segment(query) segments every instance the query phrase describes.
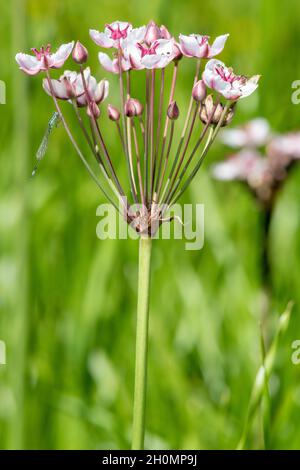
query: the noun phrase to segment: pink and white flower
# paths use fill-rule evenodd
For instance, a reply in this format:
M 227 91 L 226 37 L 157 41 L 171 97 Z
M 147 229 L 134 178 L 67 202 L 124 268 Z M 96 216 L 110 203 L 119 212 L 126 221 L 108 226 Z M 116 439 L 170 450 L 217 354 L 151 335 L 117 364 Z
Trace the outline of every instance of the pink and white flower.
M 39 50 L 35 48 L 31 49 L 34 55 L 30 55 L 22 53 L 18 53 L 16 56 L 16 60 L 21 70 L 30 75 L 35 75 L 42 71 L 45 71 L 51 68 L 57 69 L 62 67 L 70 55 L 74 45 L 73 41 L 66 44 L 61 45 L 55 53 L 51 53 L 51 46 L 43 47 Z
M 119 73 L 119 58 L 114 57 L 116 58 L 111 59 L 108 55 L 108 54 L 100 52 L 98 56 L 100 64 L 101 64 L 106 71 L 117 74 Z M 121 63 L 121 72 L 125 72 L 131 69 L 131 64 L 129 60 L 123 57 L 120 59 Z
M 133 43 L 127 40 L 124 46 L 124 58 L 130 62 L 132 68 L 137 70 L 144 69 L 164 68 L 176 57 L 177 51 L 175 45 L 175 41 L 172 39 L 159 39 L 150 44 L 143 42 Z
M 287 157 L 290 159 L 300 159 L 300 132 L 292 132 L 277 136 L 271 141 L 267 148 L 267 153 L 269 157 Z
M 246 147 L 260 147 L 266 145 L 270 140 L 272 136 L 270 125 L 266 119 L 262 118 L 257 118 L 248 122 L 244 125 L 238 128 L 225 130 L 220 133 L 220 139 L 224 144 L 229 146 L 233 148 Z
M 250 78 L 239 75 L 235 75 L 232 69 L 227 67 L 224 63 L 215 59 L 211 59 L 207 64 L 203 73 L 203 79 L 207 86 L 215 90 L 228 100 L 236 101 L 239 99 L 247 97 L 253 93 L 257 89 L 260 76 L 256 75 Z
M 135 42 L 142 41 L 144 38 L 146 30 L 146 27 L 144 26 L 134 29 L 131 24 L 127 22 L 116 21 L 110 24 L 106 24 L 104 32 L 100 32 L 91 28 L 90 32 L 90 36 L 93 41 L 98 45 L 105 48 L 120 48 L 123 39 L 127 39 L 131 42 Z
M 85 93 L 85 89 L 81 74 L 73 71 L 65 71 L 63 75 L 57 80 L 51 78 L 51 88 L 47 79 L 43 79 L 43 87 L 48 95 L 52 96 L 52 90 L 56 98 L 64 100 L 69 100 L 75 98 L 78 106 L 83 107 L 87 106 L 88 100 Z M 90 69 L 89 67 L 84 70 L 84 77 L 89 96 L 92 101 L 99 104 L 105 100 L 108 95 L 109 89 L 109 84 L 107 80 L 101 80 L 98 84 L 96 79 L 90 74 Z
M 186 35 L 180 34 L 179 37 L 181 50 L 183 54 L 187 57 L 206 58 L 211 58 L 221 53 L 229 36 L 229 34 L 222 35 L 216 38 L 212 45 L 209 44 L 209 36 L 204 36 L 197 34 Z

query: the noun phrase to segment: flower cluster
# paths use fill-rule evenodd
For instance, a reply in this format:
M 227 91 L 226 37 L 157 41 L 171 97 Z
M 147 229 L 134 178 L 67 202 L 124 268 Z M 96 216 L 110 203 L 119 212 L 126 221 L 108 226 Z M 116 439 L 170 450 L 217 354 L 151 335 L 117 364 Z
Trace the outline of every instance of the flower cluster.
M 262 118 L 258 118 L 249 122 L 240 128 L 224 130 L 220 135 L 221 140 L 227 145 L 233 148 L 241 148 L 238 152 L 232 155 L 225 161 L 215 164 L 212 169 L 213 175 L 216 179 L 227 181 L 236 180 L 245 182 L 261 203 L 269 208 L 272 204 L 279 189 L 285 181 L 288 174 L 296 161 L 300 159 L 300 132 L 293 132 L 280 135 L 272 133 L 269 122 Z
M 88 50 L 80 42 L 64 44 L 53 54 L 49 45 L 40 49 L 32 49 L 33 55 L 20 53 L 15 56 L 21 70 L 31 76 L 44 72 L 43 88 L 53 99 L 56 110 L 77 153 L 92 177 L 112 204 L 123 213 L 127 221 L 141 234 L 153 234 L 152 224 L 160 225 L 166 219 L 166 213 L 184 192 L 194 178 L 220 129 L 230 123 L 234 115 L 237 101 L 248 96 L 255 91 L 258 85 L 259 76 L 247 77 L 238 75 L 214 57 L 221 53 L 228 38 L 228 34 L 221 35 L 213 41 L 206 35 L 195 34 L 187 35 L 180 34 L 177 40 L 164 25 L 159 26 L 152 21 L 146 26 L 135 28 L 128 22 L 117 21 L 106 25 L 104 31 L 90 29 L 90 37 L 100 48 L 109 49 L 111 53 L 99 52 L 99 62 L 107 72 L 119 75 L 120 103 L 107 105 L 107 117 L 114 123 L 127 166 L 130 198 L 115 169 L 115 161 L 111 156 L 101 128 L 101 105 L 108 96 L 109 84 L 106 78 L 98 81 L 91 74 L 90 68 L 84 66 L 88 59 Z M 175 98 L 179 66 L 184 57 L 196 60 L 196 71 L 185 112 L 181 131 L 176 130 L 181 113 Z M 72 106 L 87 144 L 101 172 L 103 182 L 98 177 L 79 146 L 61 108 L 60 99 L 69 102 Z M 145 75 L 145 98 L 143 103 L 135 97 L 132 72 L 143 70 Z M 63 66 L 71 54 L 73 60 L 78 67 L 76 71 L 65 70 L 59 78 L 51 78 L 51 69 L 57 69 Z M 168 65 L 173 68 L 172 82 L 168 88 L 165 82 L 165 69 Z M 201 64 L 204 60 L 204 70 L 201 77 Z M 87 117 L 82 115 L 81 108 L 85 108 Z M 211 88 L 211 95 L 206 91 Z

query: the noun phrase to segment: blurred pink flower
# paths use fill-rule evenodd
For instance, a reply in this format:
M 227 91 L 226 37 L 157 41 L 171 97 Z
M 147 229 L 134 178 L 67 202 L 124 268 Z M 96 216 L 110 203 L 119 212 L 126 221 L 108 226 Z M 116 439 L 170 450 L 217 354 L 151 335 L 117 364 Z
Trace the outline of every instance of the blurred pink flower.
M 123 39 L 127 39 L 133 42 L 143 41 L 146 31 L 145 25 L 139 28 L 133 29 L 131 23 L 125 22 L 116 21 L 106 25 L 104 32 L 100 32 L 91 28 L 90 32 L 90 36 L 95 43 L 100 46 L 106 48 L 120 48 Z
M 257 118 L 250 121 L 244 125 L 240 127 L 233 129 L 229 129 L 223 130 L 220 134 L 220 139 L 224 144 L 229 146 L 233 148 L 246 147 L 260 147 L 266 145 L 270 141 L 272 134 L 270 126 L 267 120 L 263 118 Z
M 240 151 L 224 161 L 216 164 L 212 168 L 212 174 L 217 179 L 227 181 L 234 180 L 238 180 L 246 182 L 248 186 L 254 193 L 259 201 L 268 207 L 272 205 L 278 191 L 282 186 L 295 162 L 300 159 L 300 132 L 293 132 L 281 135 L 273 136 L 269 123 L 264 118 L 258 118 L 250 122 L 239 128 L 228 131 L 224 131 L 221 135 L 221 139 L 224 143 L 234 147 L 245 147 Z M 263 156 L 254 148 L 265 146 L 265 151 Z
M 42 71 L 46 71 L 50 68 L 54 68 L 56 69 L 62 67 L 70 55 L 74 46 L 74 41 L 66 44 L 61 45 L 55 53 L 51 53 L 51 44 L 46 47 L 43 47 L 39 50 L 35 48 L 31 49 L 34 55 L 30 55 L 22 53 L 18 53 L 15 58 L 21 70 L 30 75 L 35 75 Z
M 215 90 L 228 100 L 236 101 L 239 99 L 244 98 L 252 94 L 257 89 L 260 76 L 256 75 L 250 78 L 243 76 L 236 76 L 231 68 L 226 67 L 224 63 L 215 59 L 211 59 L 207 64 L 203 73 L 203 79 L 207 86 Z
M 267 153 L 269 157 L 276 156 L 278 157 L 283 156 L 289 157 L 291 159 L 300 159 L 300 132 L 292 132 L 286 134 L 275 136 L 269 144 L 267 148 Z
M 226 160 L 216 164 L 212 168 L 212 173 L 215 178 L 221 180 L 225 181 L 236 180 L 240 180 L 244 181 L 248 179 L 249 175 L 252 173 L 256 173 L 263 169 L 264 165 L 261 165 L 263 158 L 256 150 L 245 149 L 231 156 Z
M 251 190 L 255 193 L 258 199 L 265 202 L 269 201 L 273 193 L 273 188 L 276 182 L 273 174 L 268 164 L 268 160 L 255 150 L 253 149 L 244 149 L 233 155 L 223 162 L 215 164 L 212 168 L 212 175 L 217 179 L 225 181 L 237 180 L 246 182 Z
M 88 103 L 81 74 L 70 71 L 65 71 L 63 75 L 57 80 L 51 78 L 51 83 L 54 94 L 56 98 L 64 100 L 69 100 L 76 97 L 77 106 L 82 107 L 87 106 Z M 105 100 L 108 95 L 109 89 L 109 84 L 107 80 L 101 80 L 98 84 L 95 78 L 91 76 L 89 67 L 84 70 L 84 76 L 88 92 L 91 100 L 98 104 Z M 43 87 L 47 94 L 51 96 L 52 94 L 48 80 L 44 78 L 43 83 Z
M 186 35 L 180 34 L 179 37 L 181 50 L 184 55 L 188 57 L 205 58 L 211 58 L 221 53 L 229 36 L 229 34 L 222 35 L 216 38 L 212 45 L 209 44 L 209 36 L 204 36 L 197 34 Z

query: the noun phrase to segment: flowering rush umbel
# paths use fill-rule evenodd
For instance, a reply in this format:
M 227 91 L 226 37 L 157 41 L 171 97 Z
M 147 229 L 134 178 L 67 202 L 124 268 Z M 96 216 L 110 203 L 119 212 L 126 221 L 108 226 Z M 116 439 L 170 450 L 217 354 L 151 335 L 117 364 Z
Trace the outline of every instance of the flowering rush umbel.
M 43 74 L 43 88 L 53 99 L 55 108 L 76 151 L 92 178 L 115 208 L 123 214 L 125 219 L 140 235 L 140 256 L 135 396 L 134 405 L 133 448 L 142 448 L 144 439 L 144 422 L 146 366 L 151 240 L 161 224 L 172 219 L 168 215 L 169 209 L 183 194 L 198 172 L 221 127 L 228 125 L 233 117 L 237 102 L 253 93 L 258 85 L 258 75 L 251 78 L 236 74 L 215 57 L 221 53 L 228 38 L 228 34 L 224 34 L 211 41 L 208 36 L 199 34 L 181 35 L 176 39 L 164 25 L 160 26 L 152 21 L 146 26 L 135 28 L 129 22 L 117 21 L 105 26 L 104 31 L 90 30 L 91 40 L 101 49 L 97 56 L 105 72 L 119 75 L 119 100 L 107 105 L 107 113 L 102 111 L 109 92 L 109 83 L 107 79 L 96 80 L 86 64 L 88 60 L 88 49 L 79 42 L 64 44 L 53 54 L 50 46 L 32 50 L 33 55 L 18 53 L 16 59 L 22 71 L 30 75 Z M 187 91 L 186 101 L 179 104 L 176 99 L 176 88 L 180 70 L 184 65 L 185 59 L 195 61 L 195 75 Z M 63 101 L 72 106 L 78 123 L 78 130 L 72 129 L 67 121 Z M 53 69 L 62 68 L 72 53 L 74 70 L 64 70 L 59 78 L 51 76 Z M 122 182 L 116 168 L 122 154 L 127 166 L 127 180 Z M 115 156 L 110 153 L 109 141 L 119 139 L 120 151 Z M 136 81 L 142 81 L 144 86 L 144 98 L 136 96 Z M 85 149 L 80 148 L 76 132 L 82 132 L 87 144 Z M 103 122 L 106 118 L 112 127 L 109 136 L 103 131 Z M 172 68 L 172 78 L 169 85 L 166 79 L 166 67 Z M 93 168 L 87 157 L 88 150 L 97 167 Z
M 112 53 L 99 52 L 99 61 L 105 71 L 120 75 L 120 101 L 107 106 L 107 116 L 112 122 L 111 137 L 115 132 L 126 161 L 128 173 L 128 182 L 121 181 L 116 171 L 116 156 L 111 155 L 106 136 L 101 129 L 105 117 L 102 104 L 107 98 L 109 91 L 109 83 L 106 78 L 98 81 L 91 74 L 90 68 L 82 65 L 88 61 L 88 51 L 80 42 L 64 44 L 53 54 L 50 46 L 32 49 L 33 55 L 18 53 L 16 58 L 21 70 L 30 75 L 44 74 L 43 87 L 47 94 L 51 96 L 73 145 L 88 170 L 104 193 L 118 210 L 122 211 L 127 222 L 140 234 L 153 235 L 163 221 L 169 220 L 164 216 L 173 203 L 181 196 L 197 173 L 220 128 L 231 121 L 237 100 L 250 95 L 257 87 L 259 76 L 249 78 L 235 74 L 219 60 L 211 58 L 221 53 L 228 38 L 228 34 L 221 35 L 211 42 L 208 36 L 196 34 L 186 35 L 180 34 L 178 42 L 165 26 L 158 26 L 152 21 L 146 26 L 135 28 L 128 22 L 117 21 L 106 25 L 102 33 L 92 28 L 89 35 L 96 45 Z M 176 100 L 176 84 L 183 56 L 195 61 L 196 71 L 186 103 L 179 106 Z M 64 116 L 61 101 L 68 101 L 72 106 L 90 151 L 100 169 L 100 179 L 86 157 L 86 152 L 78 147 L 75 135 Z M 51 78 L 51 70 L 63 67 L 71 54 L 77 70 L 65 70 L 59 78 Z M 136 80 L 145 80 L 145 98 L 141 101 L 137 99 L 134 91 Z M 165 83 L 165 67 L 173 68 L 173 78 L 169 88 Z M 200 70 L 201 59 L 204 63 L 204 71 L 201 79 Z M 82 115 L 81 108 L 85 108 L 87 116 Z M 210 94 L 209 89 L 214 90 L 214 95 Z

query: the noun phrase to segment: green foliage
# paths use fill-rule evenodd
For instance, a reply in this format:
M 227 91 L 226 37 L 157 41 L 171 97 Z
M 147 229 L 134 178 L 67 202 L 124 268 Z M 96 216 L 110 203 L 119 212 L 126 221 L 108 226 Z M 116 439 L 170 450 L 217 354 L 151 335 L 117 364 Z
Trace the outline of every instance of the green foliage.
M 13 0 L 2 5 L 0 33 L 1 79 L 7 83 L 7 105 L 0 105 L 0 338 L 7 344 L 7 366 L 0 366 L 0 448 L 68 449 L 129 448 L 131 438 L 138 242 L 134 241 L 101 241 L 96 238 L 96 208 L 104 199 L 86 173 L 60 126 L 51 137 L 46 159 L 41 162 L 36 177 L 30 178 L 35 162 L 35 155 L 53 109 L 51 101 L 41 88 L 41 76 L 30 78 L 18 71 L 14 58 L 16 52 L 50 42 L 55 46 L 72 39 L 80 39 L 90 49 L 90 63 L 97 76 L 110 78 L 111 85 L 110 103 L 117 104 L 117 77 L 108 77 L 97 62 L 97 48 L 88 37 L 88 28 L 101 28 L 105 22 L 125 18 L 135 24 L 143 24 L 152 18 L 167 25 L 175 33 L 204 32 L 212 36 L 229 32 L 231 36 L 221 57 L 238 71 L 248 74 L 261 73 L 262 78 L 258 93 L 238 106 L 235 124 L 258 115 L 269 119 L 276 132 L 299 128 L 300 107 L 291 104 L 291 83 L 300 78 L 300 12 L 298 0 L 290 0 L 283 6 L 280 0 L 217 0 L 204 2 L 155 0 L 147 3 L 136 0 L 127 1 L 31 0 Z M 172 448 L 221 449 L 236 448 L 242 434 L 256 372 L 261 364 L 259 323 L 264 300 L 260 280 L 261 228 L 259 211 L 246 190 L 238 185 L 214 182 L 210 179 L 207 161 L 184 200 L 205 203 L 205 247 L 200 252 L 184 251 L 184 243 L 177 240 L 153 242 L 153 253 L 146 446 L 150 448 Z M 273 449 L 297 449 L 300 441 L 300 366 L 291 364 L 292 342 L 300 337 L 299 301 L 300 253 L 300 193 L 300 170 L 296 168 L 278 201 L 271 232 L 274 296 L 264 328 L 267 352 L 277 327 L 279 314 L 291 298 L 295 303 L 289 329 L 280 340 L 269 380 L 271 404 L 267 446 Z M 183 114 L 193 77 L 192 67 L 188 64 L 180 76 L 176 95 Z M 118 170 L 124 177 L 126 169 L 111 126 L 104 130 Z M 251 448 L 261 447 L 260 428 L 255 424 L 246 444 Z M 228 150 L 216 144 L 209 161 L 221 159 Z

